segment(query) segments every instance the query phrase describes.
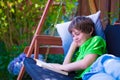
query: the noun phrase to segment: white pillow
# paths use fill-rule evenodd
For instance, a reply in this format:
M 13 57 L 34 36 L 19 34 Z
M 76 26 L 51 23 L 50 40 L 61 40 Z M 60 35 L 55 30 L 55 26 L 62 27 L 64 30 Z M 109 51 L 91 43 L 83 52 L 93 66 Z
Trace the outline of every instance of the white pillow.
M 92 18 L 90 19 L 94 22 L 95 26 L 96 35 L 101 36 L 104 40 L 105 38 L 105 36 L 102 24 L 100 19 L 100 15 L 101 11 L 99 11 L 94 14 L 87 16 L 86 17 Z
M 70 21 L 67 22 L 58 24 L 55 26 L 57 29 L 58 33 L 60 36 L 62 40 L 62 44 L 64 51 L 65 55 L 67 53 L 69 48 L 72 41 L 72 37 L 68 30 L 69 24 L 72 22 Z M 101 11 L 99 11 L 94 14 L 86 16 L 87 17 L 91 18 L 95 25 L 95 30 L 97 35 L 100 36 L 105 39 L 105 37 L 102 24 L 101 25 L 100 15 Z
M 69 25 L 71 22 L 70 20 L 69 22 L 61 23 L 63 24 L 58 24 L 56 25 L 57 31 L 60 36 L 62 41 L 62 45 L 64 50 L 64 54 L 66 55 L 70 46 L 70 45 L 72 41 L 72 36 L 69 32 L 68 29 Z

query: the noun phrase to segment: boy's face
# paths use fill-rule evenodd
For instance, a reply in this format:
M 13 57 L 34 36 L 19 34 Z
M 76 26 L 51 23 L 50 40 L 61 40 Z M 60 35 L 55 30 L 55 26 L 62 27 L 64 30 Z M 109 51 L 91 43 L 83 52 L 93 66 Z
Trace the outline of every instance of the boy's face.
M 76 29 L 72 29 L 73 41 L 75 41 L 77 43 L 78 47 L 82 45 L 85 41 L 91 37 L 91 34 L 86 33 L 82 32 L 81 31 Z

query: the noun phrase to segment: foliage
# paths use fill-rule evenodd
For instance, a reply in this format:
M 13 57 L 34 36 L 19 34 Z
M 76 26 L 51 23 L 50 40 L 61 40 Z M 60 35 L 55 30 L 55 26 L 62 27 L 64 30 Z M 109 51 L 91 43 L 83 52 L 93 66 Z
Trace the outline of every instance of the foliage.
M 110 12 L 107 11 L 104 13 L 110 16 L 106 16 L 103 18 L 103 22 L 104 21 L 108 19 L 110 20 L 110 24 L 113 25 L 118 19 L 119 21 L 120 15 L 120 3 L 116 2 L 115 4 L 114 2 L 115 6 L 113 6 L 117 9 L 113 9 L 115 10 Z
M 0 80 L 15 80 L 17 76 L 15 76 L 13 75 L 8 73 L 7 68 L 10 61 L 11 61 L 21 53 L 22 53 L 26 45 L 27 46 L 29 44 L 33 36 L 37 26 L 38 26 L 39 21 L 42 15 L 44 9 L 47 2 L 47 0 L 1 0 L 0 3 L 0 40 Z M 73 15 L 76 11 L 76 7 L 77 5 L 75 4 L 77 0 L 54 0 L 57 4 L 57 2 L 61 2 L 63 1 L 64 6 L 54 6 L 50 7 L 49 12 L 46 18 L 45 22 L 43 26 L 42 33 L 50 35 L 53 29 L 54 29 L 54 25 L 57 23 L 60 23 L 66 21 L 71 20 L 71 18 L 75 15 Z M 49 57 L 48 60 L 49 61 L 51 62 L 52 61 L 51 58 L 55 58 L 54 55 L 50 55 L 53 57 Z M 59 60 L 59 58 L 56 58 L 54 62 L 60 61 Z M 28 76 L 24 76 L 24 79 L 27 80 Z
M 0 37 L 1 35 L 0 39 L 5 43 L 7 48 L 9 48 L 14 45 L 14 44 L 19 45 L 24 42 L 30 42 L 31 37 L 33 36 L 33 32 L 32 31 L 34 27 L 32 27 L 37 25 L 34 23 L 39 21 L 37 20 L 42 13 L 39 9 L 42 9 L 40 8 L 44 7 L 45 1 L 43 2 L 40 3 L 42 4 L 37 4 L 38 1 L 34 2 L 36 1 L 24 0 L 16 0 L 18 1 L 11 0 L 7 0 L 5 1 L 0 1 L 0 8 L 1 6 L 0 12 L 1 16 L 0 17 L 1 19 L 0 24 L 1 22 L 0 29 Z
M 49 54 L 47 60 L 47 62 L 54 63 L 61 63 L 61 65 L 64 59 L 64 56 L 61 54 Z

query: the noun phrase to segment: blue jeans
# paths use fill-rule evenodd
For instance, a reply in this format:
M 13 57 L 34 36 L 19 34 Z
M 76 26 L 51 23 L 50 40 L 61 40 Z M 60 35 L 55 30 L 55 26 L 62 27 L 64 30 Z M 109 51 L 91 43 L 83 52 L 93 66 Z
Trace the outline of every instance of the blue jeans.
M 37 66 L 35 61 L 31 58 L 27 58 L 27 56 L 24 61 L 25 70 L 26 70 L 29 75 L 30 75 L 33 80 L 73 80 L 75 74 L 73 73 L 69 74 L 68 76 L 54 72 L 50 70 Z

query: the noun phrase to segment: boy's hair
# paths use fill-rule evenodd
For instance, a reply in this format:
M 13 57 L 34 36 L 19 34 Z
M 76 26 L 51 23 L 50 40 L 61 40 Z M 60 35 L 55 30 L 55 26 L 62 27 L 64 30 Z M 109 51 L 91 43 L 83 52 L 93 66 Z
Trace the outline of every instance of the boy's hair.
M 85 33 L 89 33 L 93 30 L 92 36 L 96 35 L 95 34 L 95 30 L 93 21 L 89 18 L 87 17 L 82 16 L 78 16 L 74 18 L 70 24 L 68 29 L 70 33 L 72 33 L 72 29 L 76 29 L 81 31 Z

